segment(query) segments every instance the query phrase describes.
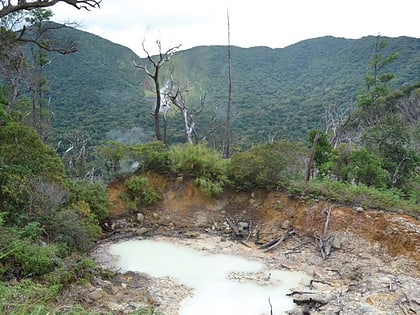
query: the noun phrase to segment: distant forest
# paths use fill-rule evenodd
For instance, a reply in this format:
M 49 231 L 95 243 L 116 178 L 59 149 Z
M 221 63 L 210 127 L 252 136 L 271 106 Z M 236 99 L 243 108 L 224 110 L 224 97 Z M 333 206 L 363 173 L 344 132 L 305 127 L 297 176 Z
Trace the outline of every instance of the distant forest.
M 232 135 L 234 145 L 238 148 L 245 148 L 260 142 L 282 139 L 305 141 L 311 129 L 324 129 L 326 111 L 355 107 L 357 97 L 364 88 L 364 78 L 374 51 L 376 37 L 370 36 L 357 40 L 328 37 L 306 40 L 282 49 L 273 49 L 265 47 L 244 48 L 232 47 Z M 131 143 L 142 143 L 154 139 L 152 112 L 154 97 L 153 86 L 143 71 L 133 67 L 133 59 L 137 58 L 131 50 L 89 33 L 67 27 L 57 29 L 51 36 L 58 38 L 65 38 L 77 44 L 77 52 L 63 56 L 50 56 L 50 64 L 44 69 L 49 82 L 50 109 L 53 113 L 54 132 L 51 139 L 56 143 L 75 133 L 89 139 L 91 144 L 98 144 L 110 139 Z M 163 83 L 172 75 L 177 83 L 190 91 L 185 95 L 188 106 L 197 108 L 200 104 L 200 96 L 206 95 L 203 111 L 197 119 L 197 137 L 219 148 L 223 143 L 228 87 L 227 46 L 203 46 L 177 52 L 161 70 L 160 76 Z M 402 37 L 398 38 L 385 38 L 389 44 L 383 53 L 398 52 L 398 58 L 385 69 L 395 74 L 389 86 L 394 89 L 420 81 L 420 39 Z M 181 116 L 174 109 L 168 112 L 167 126 L 169 143 L 184 142 Z M 139 58 L 139 63 L 147 64 L 147 60 Z

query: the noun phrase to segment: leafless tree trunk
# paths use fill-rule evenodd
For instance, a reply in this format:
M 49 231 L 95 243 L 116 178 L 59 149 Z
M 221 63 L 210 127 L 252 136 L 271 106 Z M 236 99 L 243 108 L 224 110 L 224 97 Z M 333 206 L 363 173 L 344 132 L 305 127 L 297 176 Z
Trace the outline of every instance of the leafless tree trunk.
M 174 106 L 175 106 L 179 109 L 182 116 L 183 122 L 184 135 L 187 143 L 189 144 L 193 144 L 193 134 L 197 137 L 196 128 L 196 118 L 202 111 L 204 107 L 205 95 L 200 97 L 200 107 L 198 110 L 190 109 L 187 103 L 185 98 L 185 94 L 189 90 L 183 90 L 178 87 L 174 88 L 174 82 L 171 80 L 169 91 L 166 95 Z
M 166 137 L 164 138 L 162 137 L 160 127 L 160 115 L 162 102 L 161 95 L 160 79 L 159 76 L 161 67 L 168 61 L 169 61 L 173 54 L 178 50 L 181 45 L 176 46 L 170 48 L 163 52 L 162 49 L 161 43 L 158 39 L 156 42 L 159 50 L 159 54 L 154 57 L 151 56 L 145 46 L 145 42 L 143 39 L 142 45 L 143 51 L 146 53 L 148 61 L 152 64 L 153 70 L 149 72 L 147 65 L 143 65 L 133 60 L 134 66 L 141 69 L 153 80 L 155 87 L 156 101 L 153 113 L 156 139 L 159 141 L 163 141 L 166 145 L 167 143 Z
M 320 137 L 320 132 L 316 133 L 314 138 L 312 147 L 306 173 L 306 181 L 308 181 L 310 180 L 313 163 L 317 146 L 318 141 Z
M 224 151 L 224 156 L 225 158 L 229 158 L 231 154 L 231 112 L 232 90 L 232 76 L 231 55 L 230 32 L 229 12 L 227 12 L 227 16 L 228 36 L 228 82 L 229 80 L 228 87 L 228 101 L 227 108 L 226 131 L 226 141 Z
M 344 107 L 340 108 L 337 104 L 333 104 L 328 107 L 325 111 L 324 115 L 324 119 L 325 127 L 324 125 L 325 132 L 328 136 L 330 142 L 333 148 L 336 148 L 343 140 L 344 135 L 349 124 L 351 119 L 351 105 Z

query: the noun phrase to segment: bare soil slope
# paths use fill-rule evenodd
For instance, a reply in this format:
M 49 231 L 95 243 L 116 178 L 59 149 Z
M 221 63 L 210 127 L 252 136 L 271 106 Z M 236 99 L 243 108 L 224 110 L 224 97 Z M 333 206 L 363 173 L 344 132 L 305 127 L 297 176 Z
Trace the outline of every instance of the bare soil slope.
M 160 188 L 163 194 L 163 201 L 149 207 L 141 207 L 135 211 L 129 209 L 122 196 L 125 187 L 118 181 L 109 187 L 108 197 L 113 205 L 109 225 L 109 241 L 130 237 L 162 237 L 192 247 L 196 245 L 203 249 L 203 243 L 208 244 L 208 251 L 216 252 L 227 246 L 234 248 L 233 253 L 262 260 L 275 268 L 305 271 L 312 279 L 308 284 L 291 293 L 298 306 L 290 314 L 420 314 L 420 224 L 416 219 L 402 214 L 342 206 L 319 200 L 297 200 L 279 192 L 270 193 L 259 191 L 244 193 L 226 191 L 219 196 L 211 198 L 201 193 L 193 182 L 176 182 L 157 176 L 150 176 L 153 185 Z M 152 304 L 164 314 L 177 314 L 177 304 L 191 292 L 168 279 L 150 279 L 146 275 L 136 276 L 136 288 L 123 293 L 125 300 L 115 300 L 118 285 L 133 278 L 133 275 L 119 275 L 120 281 L 113 285 L 114 295 L 106 294 L 97 301 L 87 300 L 87 305 L 96 310 L 110 309 L 110 305 L 129 305 L 130 298 L 135 298 L 145 304 Z M 276 238 L 281 239 L 271 251 L 259 250 L 260 245 Z M 106 265 L 99 249 L 94 256 Z M 331 240 L 328 252 L 324 247 Z

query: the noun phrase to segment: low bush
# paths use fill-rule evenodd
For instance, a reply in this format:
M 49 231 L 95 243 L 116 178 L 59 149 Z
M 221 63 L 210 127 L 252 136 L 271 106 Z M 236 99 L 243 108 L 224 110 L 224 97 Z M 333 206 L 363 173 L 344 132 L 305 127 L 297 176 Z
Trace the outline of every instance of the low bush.
M 204 144 L 195 145 L 184 144 L 180 145 L 175 145 L 170 148 L 169 153 L 170 170 L 174 176 L 181 177 L 185 179 L 192 178 L 203 192 L 210 195 L 220 193 L 228 182 L 227 169 L 230 161 L 222 159 L 218 151 L 213 150 Z
M 129 145 L 130 158 L 133 162 L 137 162 L 139 164 L 138 169 L 138 173 L 155 172 L 161 174 L 167 174 L 169 170 L 169 163 L 168 150 L 162 141 L 155 141 L 142 144 L 135 144 Z
M 154 203 L 161 199 L 161 196 L 155 187 L 151 183 L 147 177 L 141 176 L 132 176 L 125 181 L 125 184 L 129 198 L 135 202 L 136 207 L 140 205 L 149 205 Z
M 68 185 L 70 190 L 69 204 L 77 205 L 73 208 L 82 210 L 82 214 L 89 217 L 90 219 L 95 220 L 100 223 L 109 215 L 109 202 L 107 198 L 106 191 L 106 186 L 99 182 L 94 182 L 86 180 L 70 180 Z M 88 209 L 84 208 L 81 203 L 88 205 Z
M 407 200 L 402 197 L 402 192 L 396 189 L 379 189 L 374 187 L 370 187 L 363 184 L 355 185 L 339 181 L 321 180 L 314 180 L 309 182 L 303 181 L 291 181 L 286 191 L 292 196 L 305 199 L 309 198 L 318 199 L 323 199 L 336 202 L 340 204 L 349 205 L 360 206 L 365 208 L 378 209 L 389 211 L 402 211 L 407 214 L 415 216 L 420 216 L 420 204 Z
M 284 185 L 288 180 L 303 178 L 305 171 L 305 160 L 308 154 L 306 149 L 297 144 L 286 141 L 282 141 L 255 146 L 244 152 L 237 153 L 232 156 L 229 171 L 229 175 L 235 188 L 239 190 L 249 190 L 254 188 L 258 188 L 266 190 L 272 190 Z

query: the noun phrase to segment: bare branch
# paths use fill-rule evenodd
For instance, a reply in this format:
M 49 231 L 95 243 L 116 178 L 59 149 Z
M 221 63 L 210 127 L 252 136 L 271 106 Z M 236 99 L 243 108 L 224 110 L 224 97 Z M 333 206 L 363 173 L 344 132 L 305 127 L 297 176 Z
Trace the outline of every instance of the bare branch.
M 99 8 L 102 0 L 41 0 L 33 1 L 23 0 L 19 0 L 16 4 L 12 4 L 11 1 L 1 1 L 0 18 L 7 16 L 9 14 L 23 10 L 28 10 L 36 8 L 40 8 L 49 7 L 54 5 L 59 2 L 63 2 L 68 4 L 78 9 L 84 9 L 89 10 L 92 8 Z
M 152 78 L 155 86 L 156 98 L 153 115 L 154 119 L 156 138 L 160 141 L 162 140 L 166 145 L 166 112 L 164 118 L 165 128 L 164 130 L 165 134 L 163 139 L 160 130 L 160 115 L 162 103 L 162 99 L 159 75 L 161 67 L 163 66 L 178 49 L 181 45 L 176 46 L 170 48 L 163 53 L 161 43 L 158 39 L 156 42 L 159 50 L 159 56 L 151 56 L 145 46 L 145 40 L 142 40 L 142 46 L 143 50 L 146 54 L 149 62 L 153 67 L 153 73 L 149 71 L 146 65 L 143 65 L 137 62 L 133 59 L 134 66 L 144 71 L 151 78 Z
M 57 52 L 64 55 L 65 54 L 73 53 L 77 51 L 77 46 L 73 43 L 71 43 L 70 46 L 66 47 L 55 47 L 51 46 L 49 42 L 47 42 L 37 39 L 27 37 L 23 37 L 26 31 L 26 27 L 23 27 L 16 39 L 16 41 L 27 43 L 32 43 L 45 50 L 51 52 Z M 63 25 L 59 25 L 55 27 L 52 27 L 49 26 L 45 29 L 42 31 L 45 32 L 50 30 L 57 29 L 63 27 Z

